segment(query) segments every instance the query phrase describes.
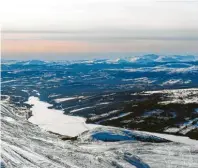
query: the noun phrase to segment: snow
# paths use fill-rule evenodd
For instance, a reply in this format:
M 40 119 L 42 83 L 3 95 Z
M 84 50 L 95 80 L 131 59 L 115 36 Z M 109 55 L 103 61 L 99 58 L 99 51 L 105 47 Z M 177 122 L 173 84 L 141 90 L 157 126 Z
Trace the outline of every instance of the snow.
M 162 86 L 166 85 L 164 86 L 169 85 L 182 84 L 187 84 L 191 83 L 191 80 L 187 80 L 185 81 L 181 79 L 171 79 L 169 80 L 164 82 L 163 81 Z
M 198 67 L 196 66 L 187 67 L 183 68 L 174 68 L 163 66 L 159 65 L 161 66 L 150 67 L 146 67 L 134 68 L 127 68 L 129 67 L 121 68 L 108 68 L 104 70 L 108 71 L 127 72 L 145 72 L 143 73 L 150 72 L 165 72 L 172 75 L 173 74 L 179 74 L 196 73 L 198 71 Z M 189 83 L 192 81 L 188 80 L 190 81 L 186 80 L 188 81 L 184 81 L 184 83 Z
M 192 88 L 188 89 L 178 89 L 166 90 L 150 91 L 142 92 L 141 94 L 147 95 L 152 94 L 165 94 L 165 98 L 166 98 L 165 100 L 160 102 L 160 104 L 179 103 L 182 104 L 194 103 L 198 103 L 198 89 L 196 88 Z
M 72 137 L 74 137 L 88 130 L 97 127 L 92 124 L 87 124 L 85 123 L 86 119 L 85 118 L 73 116 L 65 115 L 63 111 L 59 110 L 51 109 L 47 108 L 53 105 L 40 101 L 39 98 L 32 96 L 31 96 L 26 103 L 34 106 L 31 107 L 32 115 L 28 120 L 32 123 L 37 125 L 45 130 L 60 134 L 60 135 L 64 135 Z
M 94 107 L 82 107 L 84 108 L 75 109 L 70 111 L 70 113 L 73 113 L 77 112 L 88 109 L 92 108 Z
M 103 118 L 105 118 L 111 115 L 115 114 L 119 112 L 119 110 L 114 110 L 107 112 L 100 115 L 95 116 L 91 117 L 90 116 L 90 120 L 97 120 Z
M 98 104 L 96 105 L 107 105 L 111 103 L 112 102 L 102 102 Z
M 15 122 L 15 120 L 13 118 L 9 117 L 2 117 L 2 119 L 8 122 Z
M 178 127 L 174 128 L 174 127 L 167 128 L 165 131 L 165 132 L 174 133 L 179 133 L 185 135 L 189 132 L 196 128 L 198 128 L 197 122 L 198 124 L 198 118 L 194 118 L 196 119 L 188 120 L 188 121 L 183 123 Z
M 22 89 L 21 91 L 28 93 L 28 90 Z
M 176 127 L 170 127 L 172 128 L 168 128 L 164 130 L 164 132 L 169 133 L 175 133 L 179 131 L 181 129 Z
M 40 96 L 40 93 L 36 90 L 31 91 L 37 94 L 36 95 Z
M 83 142 L 89 141 L 93 141 L 97 140 L 106 142 L 123 141 L 132 141 L 151 142 L 168 142 L 168 140 L 156 136 L 141 132 L 142 131 L 134 131 L 121 128 L 112 127 L 108 126 L 102 126 L 94 129 L 79 136 L 80 139 L 84 141 Z
M 52 94 L 48 96 L 48 98 L 52 98 L 55 97 L 60 96 L 60 94 Z
M 133 113 L 134 112 L 130 112 L 126 113 L 121 113 L 120 115 L 107 119 L 109 120 L 113 120 L 121 118 L 129 115 Z
M 124 63 L 122 62 L 127 63 L 128 61 L 128 63 L 132 62 L 133 63 L 143 63 L 160 62 L 187 62 L 196 61 L 198 60 L 197 56 L 187 56 L 189 55 L 183 56 L 179 55 L 175 55 L 167 56 L 169 55 L 163 56 L 163 55 L 147 54 L 149 55 L 134 56 L 128 57 L 124 57 L 118 58 L 114 60 L 107 60 L 108 63 Z
M 150 84 L 155 82 L 157 80 L 152 80 L 146 77 L 143 77 L 139 78 L 127 79 L 123 79 L 121 80 L 125 82 L 132 81 L 136 83 L 145 83 Z
M 55 99 L 54 101 L 57 103 L 65 102 L 66 101 L 75 100 L 77 98 L 75 97 L 66 97 L 68 98 L 63 98 Z
M 190 145 L 171 142 L 167 143 L 160 143 L 133 141 L 106 142 L 102 141 L 85 141 L 81 140 L 73 141 L 63 141 L 56 135 L 50 133 L 29 122 L 25 118 L 25 112 L 18 107 L 3 101 L 1 112 L 2 117 L 1 119 L 1 163 L 2 167 L 29 168 L 85 168 L 132 168 L 136 167 L 141 168 L 150 168 L 148 167 L 157 168 L 171 168 L 175 167 L 188 168 L 198 168 L 198 161 L 197 148 L 192 144 Z M 130 136 L 121 128 L 98 127 L 96 129 L 101 129 L 97 132 L 109 132 L 116 135 Z M 135 134 L 144 137 L 146 134 L 149 138 L 148 132 L 145 134 L 139 131 Z M 17 122 L 11 122 L 11 120 L 5 121 L 2 118 L 10 117 Z M 92 130 L 81 134 L 89 135 L 93 135 L 94 130 Z M 37 97 L 36 104 L 32 106 L 38 106 L 38 103 L 43 103 Z M 18 113 L 24 113 L 24 117 L 16 115 Z M 154 137 L 152 134 L 150 137 Z
M 196 140 L 190 139 L 189 137 L 181 136 L 171 135 L 167 134 L 155 133 L 143 131 L 140 132 L 156 136 L 162 138 L 175 142 L 184 144 L 191 145 L 197 148 L 198 150 L 198 141 Z
M 1 82 L 1 84 L 10 83 L 17 81 L 18 80 L 7 80 L 9 81 L 5 81 Z
M 81 99 L 85 97 L 83 96 L 76 96 L 74 97 L 59 98 L 53 100 L 57 103 L 59 103 L 63 102 L 77 99 Z
M 30 97 L 27 103 L 31 105 L 33 105 L 31 109 L 32 111 L 32 115 L 29 119 L 30 122 L 37 125 L 45 130 L 64 135 L 72 137 L 78 136 L 84 132 L 89 131 L 95 128 L 99 127 L 99 125 L 89 124 L 85 123 L 86 119 L 81 117 L 71 116 L 70 116 L 63 114 L 63 111 L 59 110 L 51 109 L 47 108 L 53 105 L 40 101 L 39 98 L 35 97 L 31 96 L 33 97 Z M 198 141 L 190 139 L 187 137 L 178 136 L 155 133 L 153 133 L 145 132 L 147 134 L 159 137 L 159 138 L 163 138 L 171 141 L 183 143 L 190 145 L 196 145 L 198 148 Z M 105 135 L 109 134 L 109 137 L 117 138 L 121 138 L 122 140 L 122 135 L 118 135 L 118 134 L 114 135 L 111 133 L 100 132 L 96 135 L 100 137 L 106 137 Z M 135 133 L 139 133 L 136 130 Z

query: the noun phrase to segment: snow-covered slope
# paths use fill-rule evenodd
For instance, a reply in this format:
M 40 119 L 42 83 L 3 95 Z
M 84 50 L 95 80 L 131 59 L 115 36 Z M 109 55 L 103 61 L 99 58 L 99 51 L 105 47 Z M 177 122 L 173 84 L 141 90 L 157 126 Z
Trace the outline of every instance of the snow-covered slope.
M 25 115 L 25 111 L 28 109 L 17 107 L 5 101 L 1 105 L 1 121 L 2 125 L 1 132 L 1 145 L 2 149 L 1 151 L 2 165 L 9 168 L 13 167 L 20 168 L 34 168 L 38 167 L 43 168 L 64 168 L 68 167 L 83 168 L 109 168 L 113 167 L 122 168 L 150 168 L 148 167 L 156 168 L 160 167 L 162 168 L 175 167 L 196 168 L 198 165 L 198 151 L 196 146 L 177 143 L 172 142 L 162 143 L 141 142 L 136 140 L 130 141 L 109 142 L 99 141 L 97 139 L 88 141 L 85 139 L 85 135 L 94 137 L 94 133 L 107 132 L 114 128 L 109 128 L 105 129 L 105 127 L 85 133 L 76 141 L 63 141 L 56 135 L 50 133 L 27 121 Z M 122 133 L 122 130 L 117 129 L 112 131 L 114 135 Z M 148 133 L 137 134 L 139 136 L 144 136 Z
M 188 89 L 175 89 L 165 90 L 151 91 L 147 91 L 142 93 L 145 94 L 155 94 L 162 93 L 166 95 L 165 100 L 160 102 L 161 104 L 178 103 L 183 104 L 194 103 L 198 103 L 198 89 L 196 88 L 190 88 Z
M 128 62 L 135 63 L 144 63 L 161 62 L 189 62 L 198 61 L 198 57 L 197 56 L 187 55 L 184 56 L 180 55 L 174 55 L 168 56 L 167 54 L 167 56 L 152 54 L 147 54 L 149 55 L 135 56 L 131 56 L 122 58 L 118 58 L 114 60 L 109 60 L 106 62 L 111 63 L 124 63 Z

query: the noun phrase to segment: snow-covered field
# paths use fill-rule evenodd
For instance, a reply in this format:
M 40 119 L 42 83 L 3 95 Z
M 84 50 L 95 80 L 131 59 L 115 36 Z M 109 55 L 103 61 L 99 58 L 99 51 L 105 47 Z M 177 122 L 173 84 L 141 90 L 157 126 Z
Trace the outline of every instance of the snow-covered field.
M 2 102 L 1 107 L 1 148 L 2 167 L 4 166 L 9 168 L 13 167 L 20 168 L 47 168 L 45 167 L 52 168 L 78 168 L 109 168 L 113 167 L 120 168 L 150 168 L 198 168 L 198 149 L 195 143 L 191 143 L 191 139 L 185 138 L 188 143 L 169 142 L 163 142 L 164 138 L 171 137 L 160 134 L 155 134 L 146 132 L 132 131 L 110 127 L 98 127 L 89 131 L 84 132 L 76 141 L 64 141 L 60 139 L 58 135 L 52 134 L 30 122 L 39 122 L 36 124 L 42 124 L 43 121 L 47 122 L 51 122 L 54 116 L 52 124 L 57 130 L 56 125 L 60 124 L 56 119 L 60 120 L 62 123 L 63 118 L 69 121 L 80 121 L 84 123 L 84 119 L 70 116 L 66 116 L 60 111 L 54 110 L 50 111 L 46 110 L 50 105 L 37 99 L 32 97 L 28 103 L 33 104 L 32 110 L 34 116 L 29 119 L 30 121 L 26 120 L 24 109 L 15 106 L 6 101 Z M 153 140 L 158 139 L 162 143 L 142 142 L 134 137 L 153 139 Z M 122 141 L 112 142 L 106 142 L 99 140 L 99 139 L 104 137 L 104 133 L 106 133 L 104 138 L 117 138 Z M 175 136 L 176 141 L 184 138 Z M 67 129 L 75 130 L 75 124 L 73 126 Z M 131 137 L 131 139 L 126 141 L 125 137 Z M 40 112 L 42 114 L 36 114 Z M 40 119 L 36 117 L 42 117 Z
M 70 137 L 74 137 L 84 132 L 94 128 L 98 126 L 97 125 L 91 124 L 87 124 L 85 123 L 86 119 L 81 117 L 70 116 L 62 114 L 64 113 L 64 112 L 60 110 L 51 109 L 47 108 L 53 105 L 40 101 L 39 98 L 31 96 L 29 99 L 26 103 L 32 105 L 33 105 L 31 109 L 32 113 L 32 116 L 28 119 L 31 123 L 35 124 L 44 129 L 51 132 L 60 134 L 61 135 L 66 135 Z
M 151 94 L 162 93 L 166 95 L 166 98 L 167 100 L 159 102 L 162 104 L 177 103 L 183 104 L 194 103 L 198 103 L 198 89 L 196 88 L 191 88 L 189 89 L 177 89 L 167 90 L 151 91 L 147 91 L 142 93 L 145 94 Z

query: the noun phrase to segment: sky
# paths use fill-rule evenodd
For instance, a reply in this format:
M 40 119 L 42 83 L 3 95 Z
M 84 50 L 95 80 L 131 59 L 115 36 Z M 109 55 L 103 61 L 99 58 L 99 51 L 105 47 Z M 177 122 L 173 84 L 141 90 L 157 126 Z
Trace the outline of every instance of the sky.
M 1 25 L 2 57 L 7 58 L 14 58 L 21 57 L 25 58 L 46 57 L 50 55 L 55 58 L 59 56 L 63 59 L 72 55 L 81 55 L 86 58 L 86 53 L 89 55 L 116 55 L 145 53 L 149 53 L 194 55 L 198 55 L 198 0 L 16 0 L 3 0 L 1 4 L 0 16 Z

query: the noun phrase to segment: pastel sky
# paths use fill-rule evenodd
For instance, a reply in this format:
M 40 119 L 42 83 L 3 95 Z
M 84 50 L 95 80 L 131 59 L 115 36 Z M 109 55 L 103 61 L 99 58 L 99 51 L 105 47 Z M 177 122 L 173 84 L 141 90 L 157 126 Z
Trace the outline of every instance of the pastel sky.
M 152 53 L 175 54 L 198 54 L 198 0 L 16 0 L 4 0 L 1 6 L 1 10 L 0 15 L 2 31 L 2 56 L 6 58 L 17 56 L 21 54 L 31 57 L 34 53 L 39 54 L 44 56 L 48 53 L 60 54 L 64 57 L 72 53 L 76 54 L 85 53 Z

